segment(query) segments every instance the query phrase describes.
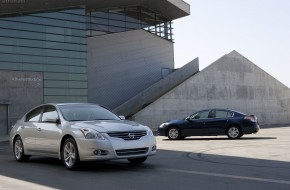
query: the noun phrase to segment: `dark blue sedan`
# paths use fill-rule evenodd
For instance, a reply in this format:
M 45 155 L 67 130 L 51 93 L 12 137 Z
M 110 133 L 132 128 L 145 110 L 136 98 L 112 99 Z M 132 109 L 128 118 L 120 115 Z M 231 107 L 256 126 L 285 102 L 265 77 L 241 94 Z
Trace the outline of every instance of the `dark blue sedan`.
M 257 133 L 259 130 L 259 124 L 256 115 L 247 115 L 236 111 L 223 109 L 208 109 L 199 111 L 189 116 L 184 119 L 174 120 L 162 123 L 158 129 L 158 134 L 161 136 L 167 136 L 169 139 L 174 140 L 183 139 L 189 136 L 208 136 L 227 135 L 231 139 L 237 139 L 241 137 L 245 134 Z

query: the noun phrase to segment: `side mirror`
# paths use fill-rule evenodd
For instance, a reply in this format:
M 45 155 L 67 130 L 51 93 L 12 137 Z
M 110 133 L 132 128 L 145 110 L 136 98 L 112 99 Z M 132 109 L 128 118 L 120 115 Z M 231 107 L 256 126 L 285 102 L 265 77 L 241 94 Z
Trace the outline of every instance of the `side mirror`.
M 59 118 L 55 119 L 49 118 L 45 118 L 43 121 L 43 122 L 52 123 L 60 124 L 61 123 Z
M 121 120 L 125 120 L 125 116 L 121 115 L 122 116 L 119 116 Z

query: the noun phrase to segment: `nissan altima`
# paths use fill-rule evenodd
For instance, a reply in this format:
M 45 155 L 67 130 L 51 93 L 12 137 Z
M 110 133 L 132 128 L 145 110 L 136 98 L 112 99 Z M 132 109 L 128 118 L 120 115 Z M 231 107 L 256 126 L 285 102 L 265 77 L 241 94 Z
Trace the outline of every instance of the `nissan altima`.
M 225 109 L 208 109 L 199 111 L 183 119 L 169 121 L 161 124 L 158 129 L 159 136 L 167 136 L 169 139 L 174 140 L 183 139 L 189 136 L 208 136 L 227 135 L 231 139 L 237 139 L 241 137 L 245 134 L 257 133 L 259 130 L 259 124 L 256 115 L 249 115 L 239 112 L 231 110 Z
M 97 161 L 119 159 L 126 159 L 133 164 L 141 164 L 150 156 L 156 154 L 156 140 L 150 128 L 134 122 L 125 120 L 104 107 L 95 104 L 75 103 L 65 103 L 61 104 L 47 104 L 41 105 L 33 109 L 23 116 L 12 128 L 10 135 L 10 141 L 16 161 L 24 161 L 28 160 L 30 156 L 36 155 L 54 157 L 59 158 L 68 169 L 73 169 L 77 168 L 81 161 Z

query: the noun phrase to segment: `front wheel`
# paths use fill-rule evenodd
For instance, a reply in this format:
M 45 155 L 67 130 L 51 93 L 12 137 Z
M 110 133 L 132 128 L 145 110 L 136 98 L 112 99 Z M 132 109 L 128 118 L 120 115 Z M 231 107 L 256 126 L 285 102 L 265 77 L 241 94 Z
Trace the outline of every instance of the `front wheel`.
M 140 158 L 131 158 L 127 160 L 131 163 L 131 164 L 136 165 L 144 163 L 146 161 L 147 157 L 142 157 Z
M 22 140 L 20 136 L 18 136 L 15 140 L 13 146 L 13 152 L 16 160 L 20 162 L 26 161 L 28 160 L 30 156 L 24 154 L 24 148 Z
M 73 170 L 77 168 L 79 164 L 79 155 L 77 145 L 74 139 L 73 138 L 69 138 L 63 143 L 62 150 L 62 155 L 61 153 L 63 164 L 64 162 L 65 167 L 71 170 Z
M 170 140 L 177 140 L 181 139 L 181 134 L 180 130 L 176 127 L 172 127 L 170 128 L 169 129 L 167 135 Z
M 230 126 L 227 130 L 226 135 L 227 133 L 228 138 L 233 139 L 237 139 L 241 137 L 242 135 L 242 133 L 239 127 L 235 126 Z

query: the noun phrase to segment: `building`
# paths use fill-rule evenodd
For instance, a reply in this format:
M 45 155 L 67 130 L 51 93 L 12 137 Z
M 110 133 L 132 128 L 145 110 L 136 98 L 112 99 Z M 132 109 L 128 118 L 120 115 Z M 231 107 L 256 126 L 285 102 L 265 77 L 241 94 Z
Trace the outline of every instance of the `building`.
M 67 1 L 51 0 L 47 1 L 31 0 L 5 0 L 0 2 L 0 134 L 5 134 L 9 132 L 9 126 L 27 111 L 38 104 L 50 102 L 92 102 L 101 104 L 113 109 L 153 84 L 160 80 L 173 71 L 174 67 L 172 27 L 172 20 L 188 15 L 190 11 L 188 4 L 181 0 L 123 0 L 119 1 L 109 0 L 104 1 L 90 0 L 75 0 Z

